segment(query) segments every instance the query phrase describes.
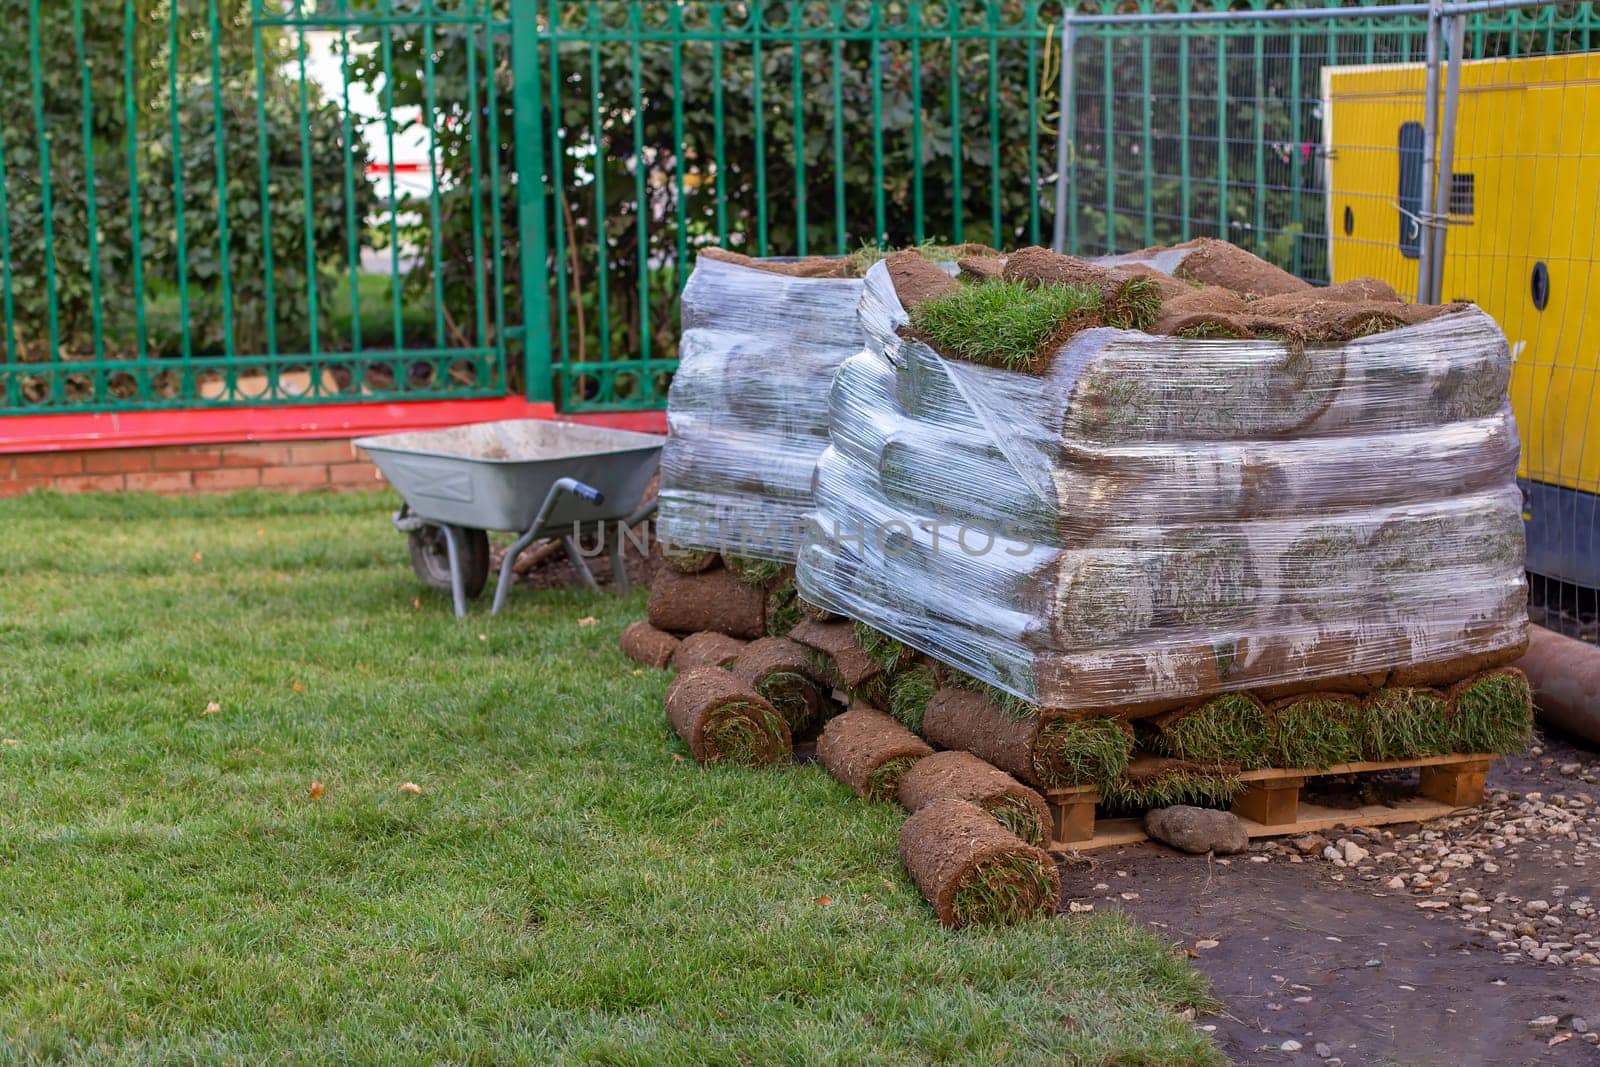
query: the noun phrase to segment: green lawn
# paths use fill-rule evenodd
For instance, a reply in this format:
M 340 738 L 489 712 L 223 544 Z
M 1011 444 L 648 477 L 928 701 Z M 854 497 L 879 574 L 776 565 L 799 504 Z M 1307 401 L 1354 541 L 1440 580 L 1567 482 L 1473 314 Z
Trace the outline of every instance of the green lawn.
M 664 674 L 638 671 L 614 649 L 619 628 L 642 613 L 642 598 L 517 592 L 506 615 L 454 621 L 442 596 L 419 592 L 383 494 L 330 497 L 31 497 L 0 503 L 0 997 L 0 1060 L 45 1057 L 259 1061 L 269 1056 L 331 1061 L 504 1060 L 606 1062 L 1214 1062 L 1220 1057 L 1175 1011 L 1205 1002 L 1204 982 L 1161 943 L 1115 915 L 1073 916 L 1004 931 L 945 932 L 904 874 L 895 852 L 899 810 L 863 804 L 813 766 L 762 772 L 697 767 L 663 721 Z

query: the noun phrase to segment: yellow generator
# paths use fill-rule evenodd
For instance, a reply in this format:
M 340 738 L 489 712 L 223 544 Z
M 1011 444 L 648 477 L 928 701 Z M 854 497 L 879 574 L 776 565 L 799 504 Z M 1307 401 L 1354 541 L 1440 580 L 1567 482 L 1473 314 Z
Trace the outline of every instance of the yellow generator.
M 1453 171 L 1440 196 L 1450 216 L 1441 297 L 1475 302 L 1500 321 L 1514 353 L 1511 396 L 1521 435 L 1529 571 L 1589 588 L 1600 588 L 1600 400 L 1596 354 L 1600 347 L 1600 293 L 1589 288 L 1600 240 L 1600 52 L 1559 56 L 1471 61 L 1462 64 Z M 1381 278 L 1406 295 L 1416 293 L 1421 235 L 1418 225 L 1424 169 L 1424 65 L 1325 67 L 1322 78 L 1330 276 L 1335 283 L 1365 276 Z M 1597 317 L 1595 333 L 1584 329 L 1591 313 Z

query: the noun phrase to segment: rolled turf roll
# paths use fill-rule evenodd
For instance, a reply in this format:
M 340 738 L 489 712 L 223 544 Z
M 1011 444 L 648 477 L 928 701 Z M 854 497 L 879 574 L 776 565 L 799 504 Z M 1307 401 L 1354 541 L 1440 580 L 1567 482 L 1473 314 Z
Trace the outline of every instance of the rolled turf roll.
M 662 559 L 667 567 L 681 574 L 697 574 L 708 570 L 717 565 L 720 560 L 717 553 L 705 550 L 674 546 L 663 546 Z
M 1505 667 L 1480 673 L 1456 683 L 1447 692 L 1447 739 L 1453 750 L 1459 752 L 1504 754 L 1521 751 L 1531 739 L 1533 719 L 1533 694 L 1526 675 L 1519 668 Z
M 1161 755 L 1193 762 L 1215 764 L 1235 764 L 1245 770 L 1269 767 L 1272 734 L 1270 717 L 1260 700 L 1247 692 L 1229 692 L 1207 699 L 1189 707 L 1151 719 L 1150 744 Z
M 1374 691 L 1362 701 L 1357 737 L 1361 758 L 1372 761 L 1392 761 L 1448 753 L 1448 700 L 1440 690 L 1422 687 L 1384 687 Z
M 1065 285 L 1100 293 L 1103 316 L 1107 325 L 1128 329 L 1145 329 L 1159 314 L 1162 297 L 1162 284 L 1142 273 L 1100 266 L 1088 261 L 1037 246 L 1030 246 L 1008 255 L 1002 275 L 1005 279 L 1031 285 Z
M 854 624 L 850 622 L 821 623 L 808 618 L 802 621 L 790 631 L 790 638 L 831 657 L 839 684 L 844 687 L 854 689 L 865 686 L 884 671 L 881 664 L 858 645 L 855 638 Z
M 744 582 L 724 567 L 688 576 L 665 568 L 654 578 L 647 606 L 648 620 L 658 629 L 679 633 L 714 631 L 745 639 L 764 637 L 766 596 L 763 588 Z
M 1236 766 L 1221 764 L 1205 764 L 1169 758 L 1141 755 L 1131 760 L 1123 774 L 1101 786 L 1101 801 L 1112 807 L 1144 809 L 1182 804 L 1208 805 L 1226 803 L 1243 788 Z
M 628 658 L 639 664 L 657 669 L 665 669 L 670 663 L 680 643 L 676 636 L 656 629 L 643 620 L 631 624 L 622 631 L 619 640 L 620 649 Z
M 1272 728 L 1270 766 L 1288 769 L 1319 769 L 1358 760 L 1360 756 L 1358 729 L 1361 709 L 1358 699 L 1347 694 L 1331 692 L 1312 692 L 1274 702 L 1267 709 Z
M 1105 717 L 1076 718 L 1066 714 L 1027 709 L 1012 715 L 985 694 L 956 687 L 939 690 L 928 702 L 923 719 L 925 736 L 942 748 L 967 751 L 1005 771 L 1035 785 L 1049 789 L 1099 783 L 1115 778 L 1126 765 L 1133 740 L 1131 731 L 1124 722 Z
M 1497 649 L 1468 653 L 1447 658 L 1397 666 L 1389 675 L 1388 685 L 1402 687 L 1427 687 L 1448 686 L 1477 674 L 1512 664 L 1526 652 L 1527 638 L 1525 633 L 1521 641 Z
M 1307 291 L 1312 288 L 1309 283 L 1263 259 L 1228 242 L 1213 238 L 1198 238 L 1173 247 L 1187 252 L 1174 270 L 1176 277 L 1205 284 L 1221 286 L 1247 296 L 1262 297 Z
M 727 667 L 741 655 L 748 642 L 714 631 L 704 631 L 684 637 L 679 643 L 670 661 L 672 668 L 684 670 L 705 666 Z
M 1048 842 L 1051 824 L 1048 808 L 1041 796 L 1009 775 L 969 752 L 947 751 L 933 754 L 915 763 L 901 779 L 898 796 L 902 806 L 913 813 L 933 802 L 946 799 L 964 800 L 978 805 L 1027 844 L 1043 848 Z
M 811 650 L 796 642 L 782 637 L 766 637 L 753 642 L 744 648 L 728 667 L 732 674 L 753 688 L 778 710 L 788 724 L 792 736 L 802 736 L 814 729 L 831 712 L 833 705 L 826 684 L 816 677 L 810 661 Z
M 788 760 L 792 755 L 792 739 L 783 717 L 765 699 L 727 671 L 715 666 L 696 667 L 678 674 L 666 692 L 667 719 L 700 763 L 731 763 L 746 766 L 764 766 Z
M 912 878 L 947 928 L 1006 923 L 1053 915 L 1058 907 L 1060 884 L 1056 865 L 1047 853 L 1022 841 L 977 805 L 956 798 L 930 802 L 906 820 L 899 835 L 899 854 Z
M 928 745 L 883 712 L 870 708 L 854 708 L 832 719 L 825 725 L 817 745 L 817 760 L 834 777 L 867 800 L 890 801 L 896 799 L 901 777 L 910 766 L 933 752 Z
M 922 303 L 960 290 L 961 284 L 915 250 L 906 250 L 886 256 L 885 265 L 901 305 L 908 310 Z

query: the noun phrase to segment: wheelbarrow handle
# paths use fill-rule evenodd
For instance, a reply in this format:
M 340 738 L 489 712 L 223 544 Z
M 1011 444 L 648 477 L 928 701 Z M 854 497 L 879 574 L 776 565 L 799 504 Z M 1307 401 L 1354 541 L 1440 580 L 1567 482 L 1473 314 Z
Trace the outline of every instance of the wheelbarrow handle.
M 589 503 L 598 506 L 604 502 L 604 493 L 582 482 L 572 478 L 562 478 L 557 482 L 557 486 L 570 492 Z

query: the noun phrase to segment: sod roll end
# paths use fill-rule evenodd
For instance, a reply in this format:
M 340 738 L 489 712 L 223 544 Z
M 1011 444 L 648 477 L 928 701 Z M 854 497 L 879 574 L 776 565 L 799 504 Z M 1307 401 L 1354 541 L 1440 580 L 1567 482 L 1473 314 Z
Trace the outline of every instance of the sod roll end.
M 707 666 L 688 669 L 677 676 L 666 692 L 667 719 L 698 761 L 705 763 L 730 763 L 746 766 L 764 766 L 786 761 L 792 757 L 792 740 L 787 724 L 772 705 L 744 683 L 720 667 Z
M 902 827 L 899 840 L 899 853 L 910 875 L 946 927 L 957 928 L 974 925 L 1004 924 L 1053 915 L 1058 907 L 1060 884 L 1056 865 L 1047 853 L 1022 841 L 976 804 L 957 799 L 945 799 L 930 802 L 909 817 Z
M 872 708 L 853 708 L 830 720 L 824 728 L 817 745 L 817 760 L 831 775 L 867 800 L 892 801 L 897 798 L 901 778 L 914 762 L 933 754 L 930 747 L 887 714 Z
M 1042 796 L 999 769 L 966 751 L 945 751 L 926 757 L 909 768 L 900 780 L 899 797 L 901 805 L 913 813 L 938 800 L 959 799 L 978 805 L 1027 844 L 1042 847 L 1049 841 L 1051 823 L 1049 811 Z
M 664 669 L 670 664 L 679 644 L 679 639 L 673 635 L 652 627 L 648 622 L 641 620 L 630 625 L 623 630 L 619 638 L 619 647 L 628 658 L 641 665 L 657 669 Z
M 784 717 L 794 736 L 807 734 L 826 718 L 834 707 L 828 686 L 812 665 L 812 650 L 794 641 L 781 637 L 768 637 L 749 643 L 729 666 L 731 672 L 766 698 Z

